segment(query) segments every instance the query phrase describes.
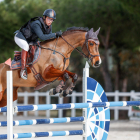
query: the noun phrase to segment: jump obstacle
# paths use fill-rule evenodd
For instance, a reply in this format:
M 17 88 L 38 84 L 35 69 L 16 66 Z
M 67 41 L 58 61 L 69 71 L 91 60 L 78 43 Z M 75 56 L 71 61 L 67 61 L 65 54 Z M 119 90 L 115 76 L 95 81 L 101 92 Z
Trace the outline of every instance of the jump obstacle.
M 7 121 L 4 121 L 0 122 L 0 126 L 7 126 L 7 134 L 4 134 L 0 135 L 0 139 L 5 139 L 12 140 L 18 138 L 28 138 L 43 137 L 58 136 L 79 135 L 83 135 L 83 140 L 106 140 L 108 135 L 110 122 L 110 111 L 109 107 L 114 106 L 138 106 L 140 105 L 140 101 L 130 101 L 112 102 L 108 102 L 106 95 L 103 89 L 99 83 L 93 79 L 89 77 L 89 66 L 87 62 L 86 65 L 83 71 L 83 91 L 84 95 L 83 99 L 83 103 L 58 104 L 40 105 L 15 106 L 13 109 L 13 92 L 12 94 L 13 89 L 12 84 L 13 86 L 12 75 L 12 71 L 8 71 L 7 74 L 7 107 L 4 107 L 0 108 L 0 112 L 7 112 Z M 76 108 L 82 108 L 83 110 L 83 116 L 77 117 L 57 118 L 43 119 L 25 120 L 13 121 L 13 113 L 24 111 L 48 110 L 67 109 L 72 109 Z M 13 126 L 31 125 L 40 124 L 61 123 L 67 123 L 70 122 L 83 122 L 83 130 L 60 131 L 39 132 L 29 133 L 19 133 L 13 134 Z

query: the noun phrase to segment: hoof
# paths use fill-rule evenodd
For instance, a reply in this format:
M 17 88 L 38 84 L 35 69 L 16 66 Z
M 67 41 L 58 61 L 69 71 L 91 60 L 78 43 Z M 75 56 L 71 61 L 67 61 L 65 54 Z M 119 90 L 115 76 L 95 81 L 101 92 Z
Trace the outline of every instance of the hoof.
M 66 94 L 66 90 L 64 91 L 62 91 L 59 95 L 60 98 L 65 97 L 69 94 Z
M 56 89 L 54 88 L 49 91 L 49 95 L 55 95 L 56 93 Z
M 74 90 L 70 90 L 69 93 L 71 95 L 73 91 Z

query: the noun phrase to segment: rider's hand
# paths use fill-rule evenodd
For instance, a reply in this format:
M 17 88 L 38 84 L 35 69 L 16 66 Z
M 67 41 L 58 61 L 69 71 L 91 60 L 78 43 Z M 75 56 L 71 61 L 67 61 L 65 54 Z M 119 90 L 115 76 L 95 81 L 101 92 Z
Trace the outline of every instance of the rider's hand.
M 61 37 L 62 33 L 62 31 L 58 31 L 57 33 L 56 31 L 56 37 Z

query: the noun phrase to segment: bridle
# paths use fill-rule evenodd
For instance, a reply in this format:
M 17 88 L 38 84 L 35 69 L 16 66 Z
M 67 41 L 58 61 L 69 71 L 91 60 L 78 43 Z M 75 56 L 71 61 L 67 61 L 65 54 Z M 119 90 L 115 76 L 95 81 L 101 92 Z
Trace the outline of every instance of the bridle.
M 101 56 L 99 55 L 92 55 L 89 50 L 88 41 L 92 41 L 90 40 L 95 41 L 93 42 L 97 45 L 99 45 L 99 43 L 95 42 L 96 41 L 92 39 L 88 39 L 86 38 L 85 42 L 82 47 L 83 50 L 84 45 L 85 45 L 88 52 L 88 56 L 86 56 L 86 59 L 87 57 L 90 62 L 94 57 Z

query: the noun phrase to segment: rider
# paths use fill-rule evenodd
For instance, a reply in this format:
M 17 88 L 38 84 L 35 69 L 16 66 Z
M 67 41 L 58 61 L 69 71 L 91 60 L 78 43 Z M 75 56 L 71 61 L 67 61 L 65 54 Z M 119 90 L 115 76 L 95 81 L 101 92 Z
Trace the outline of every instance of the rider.
M 19 31 L 19 30 L 14 33 L 16 33 L 14 38 L 17 45 L 21 48 L 22 48 L 21 57 L 21 67 L 20 76 L 24 79 L 26 80 L 27 78 L 27 73 L 26 64 L 27 54 L 29 49 L 29 45 L 33 45 L 33 43 L 37 42 L 38 38 L 40 38 L 42 40 L 46 40 L 53 39 L 57 37 L 62 35 L 62 33 L 63 32 L 59 31 L 55 33 L 52 33 L 52 23 L 56 18 L 56 14 L 54 10 L 52 9 L 48 9 L 44 11 L 43 16 L 41 18 L 34 21 L 30 23 L 31 33 L 32 35 L 30 39 L 26 38 L 26 36 L 24 30 L 25 29 Z

